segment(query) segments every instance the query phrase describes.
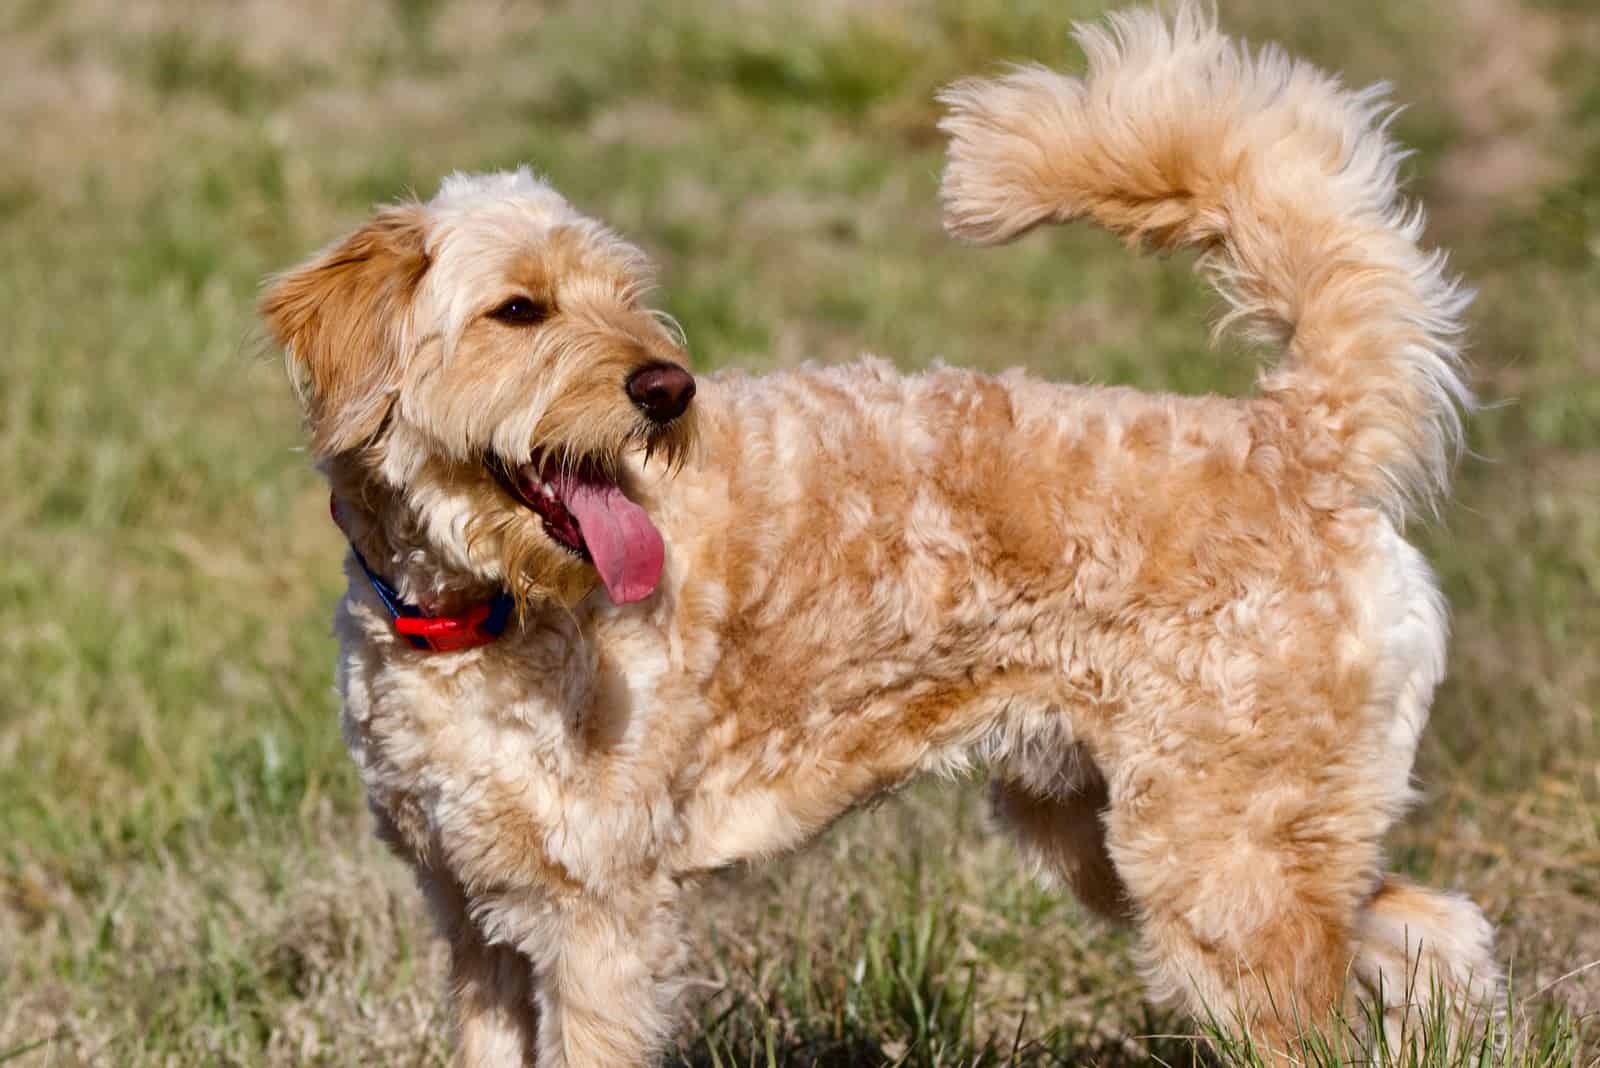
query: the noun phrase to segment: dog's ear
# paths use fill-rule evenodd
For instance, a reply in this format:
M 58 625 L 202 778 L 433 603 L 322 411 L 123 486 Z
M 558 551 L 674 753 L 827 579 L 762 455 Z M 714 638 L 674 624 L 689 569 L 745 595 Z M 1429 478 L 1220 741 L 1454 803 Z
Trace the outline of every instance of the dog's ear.
M 383 209 L 371 222 L 300 267 L 270 279 L 260 302 L 260 311 L 273 337 L 284 347 L 291 375 L 305 405 L 314 450 L 324 457 L 364 445 L 379 431 L 399 385 L 408 336 L 409 308 L 417 287 L 428 267 L 423 206 L 412 204 Z

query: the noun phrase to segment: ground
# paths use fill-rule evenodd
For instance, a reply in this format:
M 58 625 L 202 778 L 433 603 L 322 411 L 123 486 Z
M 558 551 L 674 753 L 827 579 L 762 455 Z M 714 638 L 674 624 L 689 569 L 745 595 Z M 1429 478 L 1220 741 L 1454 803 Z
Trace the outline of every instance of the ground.
M 1099 8 L 1086 0 L 885 0 L 687 5 L 319 0 L 16 0 L 0 15 L 0 568 L 0 1063 L 23 1065 L 444 1063 L 441 959 L 406 876 L 375 844 L 337 732 L 329 622 L 343 548 L 303 451 L 289 387 L 252 316 L 257 283 L 409 189 L 428 196 L 448 171 L 530 163 L 660 259 L 663 304 L 685 325 L 697 367 L 768 367 L 875 351 L 912 368 L 937 359 L 992 369 L 1022 362 L 1052 376 L 1189 392 L 1249 390 L 1256 357 L 1206 343 L 1214 303 L 1183 262 L 1136 261 L 1103 235 L 1061 230 L 981 253 L 949 244 L 937 228 L 934 88 L 1009 59 L 1072 63 L 1066 23 Z M 1221 0 L 1227 27 L 1283 42 L 1362 83 L 1387 77 L 1408 107 L 1394 128 L 1418 150 L 1407 171 L 1454 263 L 1478 290 L 1470 345 L 1487 409 L 1474 418 L 1455 503 L 1413 534 L 1439 570 L 1453 606 L 1452 666 L 1418 765 L 1424 801 L 1389 843 L 1397 867 L 1481 902 L 1514 969 L 1512 1061 L 1594 1064 L 1600 1050 L 1584 1020 L 1600 1003 L 1600 320 L 1600 15 L 1584 0 L 1356 0 L 1340 6 Z M 1189 1023 L 1144 1008 L 1122 934 L 1093 925 L 1069 899 L 1035 887 L 984 821 L 978 785 L 914 792 L 849 821 L 797 860 L 715 880 L 695 921 L 697 1014 L 676 1057 L 694 1063 L 1134 1063 L 1190 1059 Z

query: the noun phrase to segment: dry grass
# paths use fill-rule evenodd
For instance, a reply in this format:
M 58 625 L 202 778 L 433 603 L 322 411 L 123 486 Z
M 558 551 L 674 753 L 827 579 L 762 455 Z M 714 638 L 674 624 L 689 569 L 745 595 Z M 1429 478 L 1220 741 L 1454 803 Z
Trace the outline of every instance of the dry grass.
M 0 303 L 7 338 L 0 369 L 0 823 L 0 1063 L 34 1065 L 443 1063 L 439 961 L 406 878 L 374 845 L 335 727 L 328 626 L 341 546 L 302 454 L 289 393 L 250 319 L 256 282 L 408 187 L 427 193 L 447 171 L 528 162 L 654 251 L 700 367 L 767 365 L 877 351 L 911 366 L 939 358 L 988 368 L 1024 361 L 1051 375 L 1188 391 L 1249 389 L 1252 362 L 1204 348 L 1208 299 L 1181 263 L 1137 262 L 1101 236 L 1067 231 L 987 254 L 951 246 L 937 230 L 933 87 L 1007 58 L 1067 61 L 1066 22 L 1099 7 L 1090 1 L 884 0 L 800 10 L 768 0 L 703 11 L 614 0 L 575 6 L 433 0 L 118 4 L 106 0 L 23 0 L 0 11 Z M 1600 966 L 1560 979 L 1600 957 L 1600 303 L 1600 17 L 1575 0 L 1427 0 L 1282 9 L 1263 0 L 1224 3 L 1228 26 L 1280 39 L 1361 81 L 1393 78 L 1438 239 L 1479 289 L 1474 350 L 1488 400 L 1446 524 L 1418 533 L 1455 603 L 1453 665 L 1418 772 L 1428 800 L 1391 842 L 1400 867 L 1473 894 L 1498 922 L 1518 979 L 1516 1063 L 1594 1063 L 1570 1021 L 1600 1009 Z M 1185 1041 L 1135 1037 L 1188 1027 L 1142 1008 L 1123 935 L 1089 925 L 1071 901 L 1036 888 L 982 821 L 977 789 L 918 791 L 846 823 L 800 859 L 711 883 L 701 919 L 700 1020 L 683 1052 L 690 1062 L 1169 1062 L 1194 1056 Z

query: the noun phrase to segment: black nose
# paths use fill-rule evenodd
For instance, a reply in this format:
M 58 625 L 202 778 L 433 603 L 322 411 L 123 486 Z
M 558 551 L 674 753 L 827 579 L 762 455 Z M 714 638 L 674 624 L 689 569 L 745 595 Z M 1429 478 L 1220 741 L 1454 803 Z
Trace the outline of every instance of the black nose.
M 627 379 L 626 390 L 633 403 L 653 422 L 664 424 L 682 415 L 696 392 L 695 380 L 689 372 L 674 364 L 654 364 L 636 371 Z

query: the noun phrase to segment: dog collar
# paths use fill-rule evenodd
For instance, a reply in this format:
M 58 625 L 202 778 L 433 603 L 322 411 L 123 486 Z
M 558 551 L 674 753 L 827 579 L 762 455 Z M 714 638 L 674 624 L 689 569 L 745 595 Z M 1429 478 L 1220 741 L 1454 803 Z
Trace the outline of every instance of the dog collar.
M 421 651 L 450 652 L 468 649 L 492 643 L 502 634 L 508 623 L 514 607 L 514 600 L 508 593 L 502 592 L 458 615 L 446 616 L 428 616 L 417 606 L 403 600 L 396 589 L 374 571 L 346 533 L 351 551 L 390 617 L 396 632 L 406 638 L 413 647 Z M 343 534 L 344 526 L 339 517 L 337 499 L 330 495 L 330 515 Z

